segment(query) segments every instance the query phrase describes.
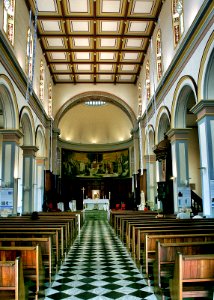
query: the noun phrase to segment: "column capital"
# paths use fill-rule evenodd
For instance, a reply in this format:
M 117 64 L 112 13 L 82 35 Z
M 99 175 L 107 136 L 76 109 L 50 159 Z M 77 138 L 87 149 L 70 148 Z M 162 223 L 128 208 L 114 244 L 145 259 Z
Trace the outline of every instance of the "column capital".
M 197 115 L 197 121 L 198 121 L 204 117 L 207 116 L 213 116 L 214 118 L 214 100 L 200 100 L 193 108 L 192 107 L 190 111 L 196 115 Z
M 54 135 L 58 137 L 60 134 L 61 133 L 59 128 L 53 128 L 53 135 Z
M 192 129 L 190 128 L 172 128 L 174 129 L 170 129 L 166 134 L 170 140 L 171 142 L 177 140 L 188 140 L 189 138 L 189 134 Z
M 17 142 L 15 143 L 19 144 L 19 139 L 23 137 L 23 132 L 22 134 L 21 130 L 17 129 L 0 129 L 0 135 L 4 136 L 3 137 L 3 142 Z
M 33 156 L 35 157 L 36 156 L 36 152 L 40 149 L 38 147 L 34 146 L 21 146 L 21 147 L 23 151 L 23 155 L 26 156 Z
M 36 164 L 39 165 L 43 165 L 47 159 L 47 157 L 36 157 Z

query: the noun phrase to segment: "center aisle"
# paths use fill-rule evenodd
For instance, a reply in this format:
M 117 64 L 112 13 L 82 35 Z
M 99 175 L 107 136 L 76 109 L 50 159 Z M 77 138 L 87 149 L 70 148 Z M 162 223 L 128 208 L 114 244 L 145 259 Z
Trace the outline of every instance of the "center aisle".
M 157 300 L 153 293 L 152 287 L 148 287 L 142 275 L 136 267 L 126 249 L 121 242 L 116 236 L 113 230 L 107 220 L 88 219 L 86 220 L 79 236 L 74 243 L 64 263 L 57 274 L 51 287 L 46 290 L 46 295 L 45 300 L 60 300 L 64 299 L 71 300 L 78 300 L 83 299 L 92 300 L 107 300 L 111 299 L 128 300 L 138 300 L 142 299 Z

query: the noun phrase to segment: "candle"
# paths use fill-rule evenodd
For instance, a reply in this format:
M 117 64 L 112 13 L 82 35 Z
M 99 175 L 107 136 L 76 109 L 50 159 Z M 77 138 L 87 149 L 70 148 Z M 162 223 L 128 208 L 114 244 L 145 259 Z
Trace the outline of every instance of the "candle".
M 111 192 L 109 192 L 109 200 L 110 198 Z

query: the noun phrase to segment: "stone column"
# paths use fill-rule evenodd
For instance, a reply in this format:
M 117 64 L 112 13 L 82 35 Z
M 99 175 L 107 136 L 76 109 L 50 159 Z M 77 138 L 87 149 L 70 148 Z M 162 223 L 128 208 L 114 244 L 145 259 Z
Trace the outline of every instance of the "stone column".
M 35 177 L 35 159 L 36 153 L 39 149 L 35 146 L 22 146 L 23 152 L 23 212 L 31 212 L 33 211 L 35 206 L 36 206 L 34 202 L 35 201 L 34 197 L 35 195 L 34 191 L 36 186 Z
M 203 213 L 203 214 L 209 216 L 214 216 L 214 100 L 201 100 L 190 110 L 197 115 L 198 131 L 199 136 L 200 158 L 200 163 L 202 186 Z
M 44 188 L 45 190 L 44 183 L 44 178 L 45 164 L 46 158 L 41 157 L 37 157 L 36 160 L 36 180 L 35 178 L 36 183 L 34 191 L 34 199 L 36 199 L 36 201 L 34 201 L 34 211 L 42 211 L 44 199 Z
M 182 207 L 191 208 L 191 197 L 189 183 L 189 172 L 188 151 L 188 147 L 189 133 L 191 129 L 187 128 L 176 128 L 168 131 L 167 134 L 168 137 L 171 141 L 172 163 L 172 173 L 173 187 L 174 209 L 177 213 L 180 210 L 178 209 Z
M 147 202 L 151 209 L 156 209 L 157 207 L 156 208 L 155 198 L 157 194 L 156 174 L 156 156 L 154 155 L 147 155 L 145 156 L 147 175 Z
M 19 171 L 19 145 L 20 139 L 23 135 L 20 130 L 10 130 L 0 129 L 1 145 L 1 176 L 0 180 L 1 186 L 1 192 L 2 198 L 6 196 L 7 197 L 8 205 L 14 214 L 17 212 L 18 192 L 18 180 L 20 176 Z

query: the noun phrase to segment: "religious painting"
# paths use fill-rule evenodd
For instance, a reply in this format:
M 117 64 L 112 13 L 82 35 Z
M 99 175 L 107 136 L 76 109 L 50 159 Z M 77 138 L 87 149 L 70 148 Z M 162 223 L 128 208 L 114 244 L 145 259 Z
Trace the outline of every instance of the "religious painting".
M 90 178 L 118 177 L 129 177 L 130 170 L 129 169 L 129 150 L 127 149 L 111 152 L 81 152 L 64 149 L 62 149 L 62 176 Z

